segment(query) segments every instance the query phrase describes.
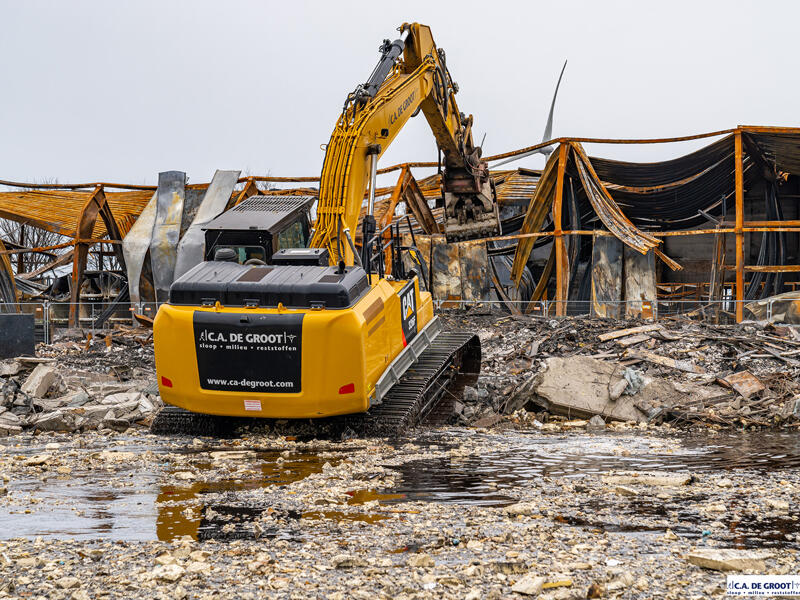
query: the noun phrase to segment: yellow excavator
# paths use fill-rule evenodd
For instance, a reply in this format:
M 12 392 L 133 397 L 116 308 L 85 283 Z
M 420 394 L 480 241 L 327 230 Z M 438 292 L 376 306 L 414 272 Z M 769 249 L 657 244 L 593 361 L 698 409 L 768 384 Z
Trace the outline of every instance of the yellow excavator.
M 415 23 L 400 26 L 399 39 L 382 43 L 380 60 L 367 81 L 349 94 L 325 152 L 315 226 L 308 232 L 309 247 L 281 247 L 280 241 L 292 219 L 281 214 L 281 205 L 293 203 L 288 197 L 253 196 L 220 216 L 235 232 L 209 227 L 206 232 L 206 260 L 172 283 L 169 302 L 160 307 L 154 325 L 155 357 L 160 395 L 168 406 L 155 419 L 153 431 L 179 431 L 197 415 L 295 419 L 356 415 L 374 430 L 399 431 L 418 422 L 451 386 L 476 378 L 480 367 L 480 344 L 475 334 L 443 330 L 424 282 L 425 264 L 413 243 L 403 246 L 398 226 L 377 230 L 373 213 L 378 159 L 409 119 L 422 111 L 440 148 L 446 236 L 450 239 L 466 239 L 499 232 L 498 207 L 488 168 L 472 138 L 472 117 L 460 113 L 454 97 L 458 89 L 447 68 L 444 51 L 435 46 L 429 27 Z M 366 214 L 361 220 L 361 248 L 357 248 L 354 235 L 366 197 Z M 267 234 L 276 223 L 284 223 L 273 239 Z M 290 239 L 302 242 L 302 233 Z

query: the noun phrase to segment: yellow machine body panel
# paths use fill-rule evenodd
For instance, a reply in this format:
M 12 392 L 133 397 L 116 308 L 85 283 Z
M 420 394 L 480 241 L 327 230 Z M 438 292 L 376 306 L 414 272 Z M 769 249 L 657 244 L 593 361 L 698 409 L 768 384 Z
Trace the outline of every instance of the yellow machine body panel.
M 377 381 L 410 339 L 433 318 L 433 305 L 430 293 L 420 291 L 418 280 L 394 281 L 373 277 L 368 291 L 349 309 L 326 309 L 249 308 L 245 307 L 162 305 L 153 324 L 157 376 L 161 397 L 165 402 L 194 412 L 218 415 L 275 418 L 315 418 L 364 412 L 369 409 Z

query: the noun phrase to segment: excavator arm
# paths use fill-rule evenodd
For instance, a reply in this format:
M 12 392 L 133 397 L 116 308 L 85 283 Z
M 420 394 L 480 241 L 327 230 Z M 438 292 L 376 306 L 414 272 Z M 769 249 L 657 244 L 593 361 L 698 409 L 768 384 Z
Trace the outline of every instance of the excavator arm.
M 448 72 L 444 51 L 435 46 L 429 27 L 415 23 L 400 27 L 400 37 L 392 42 L 386 39 L 380 49 L 381 58 L 366 83 L 360 85 L 348 96 L 327 147 L 321 178 L 317 218 L 311 242 L 311 247 L 328 247 L 332 265 L 342 260 L 349 266 L 356 261 L 353 240 L 365 195 L 369 184 L 368 210 L 364 223 L 364 239 L 368 239 L 376 228 L 372 213 L 377 162 L 409 119 L 421 111 L 432 130 L 443 158 L 442 189 L 445 202 L 445 234 L 449 240 L 469 239 L 499 232 L 499 218 L 495 193 L 486 162 L 481 160 L 481 148 L 474 145 L 472 133 L 472 116 L 467 117 L 459 111 L 455 98 L 458 88 Z

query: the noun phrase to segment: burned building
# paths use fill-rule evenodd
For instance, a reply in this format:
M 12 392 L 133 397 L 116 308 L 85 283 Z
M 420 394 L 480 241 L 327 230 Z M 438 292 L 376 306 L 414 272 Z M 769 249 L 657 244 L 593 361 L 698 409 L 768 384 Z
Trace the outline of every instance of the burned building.
M 381 174 L 399 174 L 395 185 L 376 190 L 375 215 L 381 229 L 393 226 L 421 251 L 427 267 L 423 278 L 443 306 L 497 301 L 513 312 L 555 315 L 584 314 L 613 317 L 685 314 L 738 320 L 794 311 L 792 303 L 772 300 L 776 296 L 796 290 L 800 218 L 796 202 L 800 195 L 800 129 L 740 126 L 734 129 L 678 138 L 643 140 L 563 138 L 487 158 L 490 163 L 554 145 L 544 170 L 492 170 L 502 221 L 501 235 L 450 244 L 444 239 L 440 176 L 414 177 L 414 169 L 437 167 L 437 163 L 412 163 L 380 169 Z M 252 196 L 315 196 L 317 177 L 240 177 L 237 171 L 218 171 L 211 183 L 187 185 L 183 172 L 162 172 L 158 186 L 130 186 L 119 184 L 32 185 L 5 181 L 8 191 L 0 192 L 0 217 L 61 235 L 64 241 L 44 247 L 23 247 L 8 238 L 2 250 L 0 291 L 7 306 L 23 299 L 48 300 L 65 323 L 97 324 L 112 315 L 129 319 L 131 306 L 162 302 L 173 279 L 202 258 L 202 227 L 219 214 Z M 588 155 L 582 144 L 668 143 L 706 138 L 710 143 L 682 157 L 653 163 L 622 162 Z M 16 272 L 12 257 L 21 253 L 47 254 L 49 262 L 31 272 Z M 268 189 L 276 185 L 305 187 Z

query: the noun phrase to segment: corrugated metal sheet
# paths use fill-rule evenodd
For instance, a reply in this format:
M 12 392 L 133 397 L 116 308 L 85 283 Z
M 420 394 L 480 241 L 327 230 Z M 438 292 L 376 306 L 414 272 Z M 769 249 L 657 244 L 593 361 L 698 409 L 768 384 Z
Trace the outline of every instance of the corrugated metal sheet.
M 52 190 L 19 190 L 21 191 L 0 192 L 0 217 L 29 224 L 50 231 L 71 237 L 75 235 L 76 226 L 83 207 L 92 195 L 92 191 Z M 152 195 L 152 191 L 105 192 L 106 198 L 111 208 L 115 220 L 123 236 L 128 232 Z M 98 219 L 93 232 L 93 238 L 97 239 L 106 236 L 106 229 L 102 219 Z

